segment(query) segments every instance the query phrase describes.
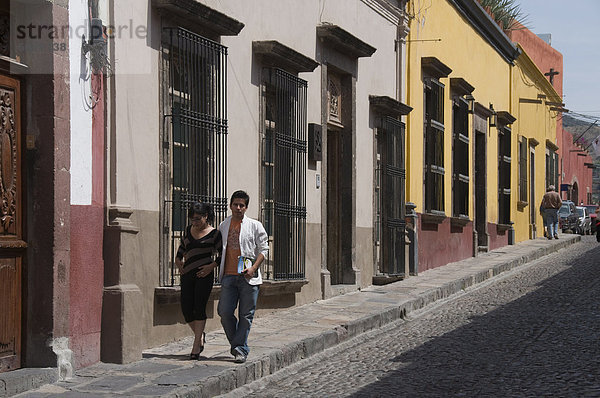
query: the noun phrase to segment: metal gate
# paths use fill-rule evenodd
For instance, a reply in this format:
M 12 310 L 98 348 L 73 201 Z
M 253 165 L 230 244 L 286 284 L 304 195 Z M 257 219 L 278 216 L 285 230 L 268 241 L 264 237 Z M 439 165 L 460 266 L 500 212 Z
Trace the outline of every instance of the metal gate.
M 264 186 L 263 220 L 268 233 L 273 238 L 273 249 L 268 258 L 265 273 L 266 279 L 302 279 L 305 275 L 306 209 L 307 120 L 306 115 L 307 93 L 307 82 L 291 74 L 279 69 L 264 69 L 265 87 L 266 85 L 265 133 L 263 141 L 263 173 L 265 181 Z
M 378 272 L 381 274 L 405 276 L 405 234 L 406 230 L 405 215 L 405 151 L 404 147 L 405 133 L 405 124 L 391 117 L 382 117 L 379 121 L 377 132 L 377 150 L 378 164 L 376 170 L 376 175 L 378 190 L 377 198 L 378 218 L 376 235 L 379 239 L 380 251 Z

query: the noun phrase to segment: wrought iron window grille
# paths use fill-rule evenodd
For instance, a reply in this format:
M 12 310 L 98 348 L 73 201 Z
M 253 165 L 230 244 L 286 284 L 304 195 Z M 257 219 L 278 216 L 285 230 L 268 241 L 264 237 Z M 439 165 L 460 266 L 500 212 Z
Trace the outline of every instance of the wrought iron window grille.
M 226 216 L 227 208 L 226 185 L 227 123 L 227 47 L 179 27 L 162 29 L 162 93 L 161 100 L 163 112 L 162 137 L 162 190 L 160 259 L 161 263 L 160 282 L 162 286 L 171 286 L 179 284 L 179 275 L 174 263 L 174 257 L 187 224 L 187 212 L 191 204 L 197 201 L 211 203 L 215 212 L 215 228 Z
M 264 278 L 268 280 L 296 280 L 305 278 L 306 223 L 306 175 L 307 153 L 307 82 L 289 73 L 277 68 L 264 68 L 263 73 L 263 97 L 262 166 L 262 221 L 269 236 L 270 244 L 269 256 L 262 267 Z

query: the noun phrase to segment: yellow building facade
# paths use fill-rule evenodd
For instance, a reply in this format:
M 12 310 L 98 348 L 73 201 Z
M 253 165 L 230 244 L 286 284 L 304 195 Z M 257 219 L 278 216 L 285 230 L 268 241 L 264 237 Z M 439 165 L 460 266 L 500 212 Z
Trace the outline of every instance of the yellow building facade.
M 523 49 L 519 46 L 521 52 L 520 56 L 516 59 L 515 66 L 512 70 L 512 105 L 517 119 L 513 126 L 514 137 L 513 154 L 512 180 L 516 182 L 514 199 L 511 210 L 513 217 L 516 242 L 543 236 L 543 225 L 539 207 L 542 197 L 550 183 L 554 184 L 554 179 L 550 175 L 556 148 L 556 127 L 557 121 L 561 114 L 561 97 Z
M 413 0 L 408 3 L 409 26 L 410 32 L 407 39 L 407 103 L 413 110 L 407 118 L 407 174 L 406 201 L 416 204 L 418 243 L 419 269 L 424 270 L 462 259 L 541 234 L 541 217 L 531 211 L 530 201 L 540 200 L 545 184 L 545 158 L 546 142 L 554 142 L 555 115 L 546 104 L 559 102 L 554 91 L 523 51 L 513 43 L 475 0 L 448 0 L 432 1 Z M 519 143 L 525 142 L 533 151 L 526 156 L 526 176 L 519 166 Z M 526 185 L 522 197 L 519 190 L 524 180 Z

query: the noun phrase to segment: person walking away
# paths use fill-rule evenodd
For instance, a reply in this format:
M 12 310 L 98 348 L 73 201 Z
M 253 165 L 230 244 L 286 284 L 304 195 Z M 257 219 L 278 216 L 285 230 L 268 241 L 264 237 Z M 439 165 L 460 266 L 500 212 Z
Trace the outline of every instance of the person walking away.
M 230 202 L 231 215 L 220 224 L 219 229 L 223 237 L 222 253 L 219 277 L 221 284 L 221 293 L 217 309 L 224 330 L 231 347 L 230 352 L 234 357 L 234 362 L 241 363 L 245 362 L 250 351 L 247 342 L 256 307 L 259 289 L 262 279 L 261 273 L 259 268 L 268 253 L 268 236 L 263 226 L 260 222 L 245 215 L 249 202 L 249 195 L 243 191 L 237 191 L 232 194 Z M 238 319 L 234 314 L 236 306 L 238 310 Z
M 555 187 L 553 185 L 549 185 L 547 192 L 544 195 L 541 203 L 541 207 L 543 207 L 546 216 L 547 232 L 547 239 L 558 239 L 558 211 L 562 205 L 562 201 L 559 194 L 555 191 Z
M 185 233 L 181 240 L 176 256 L 175 262 L 180 272 L 181 288 L 181 307 L 184 317 L 194 334 L 194 340 L 190 356 L 190 360 L 200 360 L 200 354 L 204 349 L 205 342 L 206 306 L 213 287 L 214 277 L 214 269 L 221 263 L 222 241 L 221 233 L 211 225 L 214 220 L 214 211 L 209 204 L 196 202 L 190 207 L 188 214 L 191 224 L 186 227 Z

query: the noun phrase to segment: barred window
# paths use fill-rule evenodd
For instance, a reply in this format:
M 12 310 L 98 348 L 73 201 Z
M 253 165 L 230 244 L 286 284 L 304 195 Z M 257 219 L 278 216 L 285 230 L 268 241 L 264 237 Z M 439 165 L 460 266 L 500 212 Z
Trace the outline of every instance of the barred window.
M 444 94 L 444 85 L 434 78 L 426 78 L 424 86 L 425 106 L 424 136 L 425 142 L 425 209 L 427 213 L 438 212 L 444 212 L 444 125 L 443 120 L 444 108 L 443 104 Z
M 500 125 L 498 127 L 498 148 L 499 154 L 498 158 L 499 170 L 499 185 L 498 189 L 499 211 L 499 224 L 508 224 L 510 221 L 510 209 L 511 187 L 511 130 L 508 126 Z
M 404 147 L 405 128 L 404 123 L 390 117 L 382 117 L 379 123 L 380 127 L 377 129 L 376 158 L 378 159 L 375 176 L 376 218 L 376 240 L 379 244 L 379 271 L 389 275 L 404 274 L 404 259 L 405 209 L 404 205 L 405 191 L 405 170 Z
M 217 225 L 225 218 L 227 209 L 226 186 L 226 139 L 227 133 L 226 96 L 226 64 L 227 48 L 217 43 L 181 28 L 164 28 L 162 38 L 162 86 L 161 105 L 163 114 L 162 133 L 162 173 L 161 244 L 161 266 L 160 281 L 163 286 L 179 284 L 179 276 L 174 265 L 174 258 L 179 242 L 187 223 L 187 210 L 194 201 L 210 203 L 215 211 Z
M 271 249 L 263 267 L 265 279 L 281 280 L 300 279 L 305 278 L 306 208 L 307 120 L 306 116 L 307 96 L 307 82 L 289 73 L 277 68 L 264 68 L 263 73 L 263 113 L 264 118 L 262 140 L 262 220 L 269 237 Z
M 527 169 L 528 145 L 526 137 L 522 137 L 519 141 L 519 202 L 527 202 L 528 198 L 527 185 Z
M 553 185 L 556 187 L 557 191 L 559 191 L 558 178 L 558 155 L 555 150 L 550 148 L 546 148 L 546 187 Z
M 470 181 L 468 164 L 469 156 L 468 147 L 469 149 L 468 116 L 468 104 L 465 98 L 461 96 L 455 96 L 453 102 L 453 216 L 456 217 L 468 218 L 468 203 L 469 181 Z

